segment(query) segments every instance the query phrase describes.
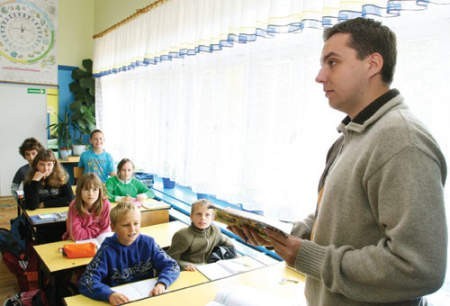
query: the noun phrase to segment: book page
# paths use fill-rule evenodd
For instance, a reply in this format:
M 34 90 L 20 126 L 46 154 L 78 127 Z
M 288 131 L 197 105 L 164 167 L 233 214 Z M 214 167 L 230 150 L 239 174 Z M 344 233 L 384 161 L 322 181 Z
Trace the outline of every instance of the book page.
M 129 300 L 132 301 L 145 298 L 150 296 L 150 292 L 154 287 L 157 281 L 156 277 L 151 279 L 148 279 L 131 283 L 126 284 L 118 286 L 112 288 L 113 291 L 121 293 L 128 297 Z

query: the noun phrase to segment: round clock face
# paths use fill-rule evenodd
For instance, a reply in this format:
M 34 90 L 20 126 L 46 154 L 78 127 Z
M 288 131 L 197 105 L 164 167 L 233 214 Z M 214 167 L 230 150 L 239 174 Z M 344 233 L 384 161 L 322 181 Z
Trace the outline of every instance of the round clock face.
M 31 3 L 13 2 L 12 1 L 0 5 L 0 54 L 11 61 L 26 64 L 31 64 L 36 62 L 45 57 L 52 48 L 54 44 L 54 30 L 51 22 L 46 13 Z

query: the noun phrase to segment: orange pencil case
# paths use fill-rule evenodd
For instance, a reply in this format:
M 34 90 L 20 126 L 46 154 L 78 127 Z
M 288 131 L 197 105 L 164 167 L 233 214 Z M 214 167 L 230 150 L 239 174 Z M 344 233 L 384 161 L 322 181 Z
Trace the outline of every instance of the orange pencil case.
M 69 258 L 83 258 L 92 257 L 95 255 L 96 251 L 96 245 L 92 242 L 88 242 L 84 243 L 73 243 L 64 245 L 63 250 L 63 255 Z

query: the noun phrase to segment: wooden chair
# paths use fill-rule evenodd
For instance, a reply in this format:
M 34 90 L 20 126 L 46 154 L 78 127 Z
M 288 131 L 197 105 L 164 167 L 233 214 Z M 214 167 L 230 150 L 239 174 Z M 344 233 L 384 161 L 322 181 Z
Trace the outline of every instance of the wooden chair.
M 73 169 L 74 185 L 78 184 L 77 183 L 78 178 L 80 178 L 83 174 L 83 168 L 81 168 L 76 166 L 75 165 Z

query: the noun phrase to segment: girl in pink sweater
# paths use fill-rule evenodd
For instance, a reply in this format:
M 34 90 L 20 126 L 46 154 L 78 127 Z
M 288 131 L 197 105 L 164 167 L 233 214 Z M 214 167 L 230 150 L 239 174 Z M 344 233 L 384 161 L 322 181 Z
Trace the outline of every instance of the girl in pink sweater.
M 96 174 L 91 173 L 83 175 L 78 181 L 76 189 L 76 197 L 70 204 L 66 224 L 66 232 L 63 236 L 63 239 L 70 239 L 75 241 L 88 239 L 96 237 L 102 233 L 111 231 L 110 224 L 110 203 L 108 200 L 102 183 Z

